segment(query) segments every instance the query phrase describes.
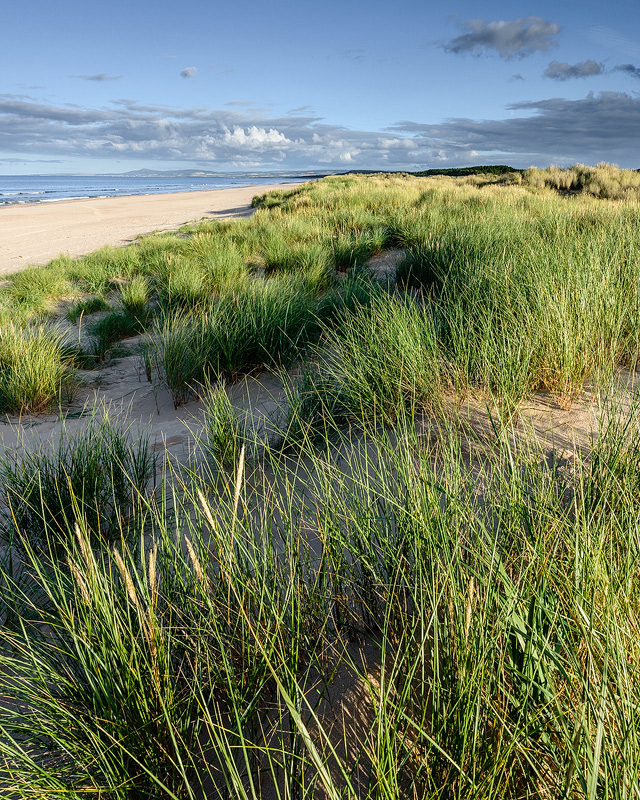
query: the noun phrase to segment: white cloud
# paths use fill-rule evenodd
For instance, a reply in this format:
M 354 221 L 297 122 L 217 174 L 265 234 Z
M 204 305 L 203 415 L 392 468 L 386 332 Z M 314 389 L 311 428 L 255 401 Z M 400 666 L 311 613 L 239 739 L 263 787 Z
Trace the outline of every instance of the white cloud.
M 233 132 L 226 130 L 223 138 L 225 143 L 237 146 L 242 148 L 263 149 L 267 146 L 275 144 L 293 144 L 285 135 L 285 134 L 272 128 L 267 131 L 265 128 L 260 128 L 254 125 L 246 129 L 239 126 L 234 127 Z
M 182 78 L 189 79 L 194 78 L 197 73 L 197 68 L 192 66 L 191 67 L 187 67 L 181 70 L 180 74 Z

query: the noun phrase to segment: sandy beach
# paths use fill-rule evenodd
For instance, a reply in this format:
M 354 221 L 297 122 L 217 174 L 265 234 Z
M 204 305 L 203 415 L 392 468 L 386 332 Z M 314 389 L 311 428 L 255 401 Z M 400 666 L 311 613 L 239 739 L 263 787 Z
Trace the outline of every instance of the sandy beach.
M 157 230 L 175 230 L 185 223 L 205 217 L 212 218 L 249 215 L 251 200 L 255 195 L 283 187 L 276 185 L 256 185 L 238 188 L 152 195 L 101 198 L 32 205 L 16 205 L 0 208 L 0 274 L 8 274 L 33 264 L 43 264 L 63 253 L 76 257 L 89 253 L 105 245 L 121 246 L 130 243 L 138 236 Z M 287 183 L 282 185 L 289 189 L 298 184 Z

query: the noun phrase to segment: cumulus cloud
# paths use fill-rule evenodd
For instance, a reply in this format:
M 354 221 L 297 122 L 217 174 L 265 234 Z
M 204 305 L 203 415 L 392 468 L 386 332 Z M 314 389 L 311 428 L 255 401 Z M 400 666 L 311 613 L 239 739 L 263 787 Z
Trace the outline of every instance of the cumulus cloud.
M 622 64 L 614 67 L 613 71 L 623 72 L 634 78 L 640 78 L 640 68 L 632 64 Z
M 559 62 L 554 60 L 550 62 L 543 74 L 544 77 L 555 80 L 562 81 L 566 81 L 572 79 L 589 77 L 604 74 L 604 64 L 593 60 L 589 60 L 571 65 L 566 62 Z
M 105 73 L 98 73 L 100 74 L 86 75 L 78 75 L 74 77 L 84 80 L 96 82 L 102 82 L 113 81 L 121 79 L 124 76 L 112 76 Z
M 199 107 L 177 109 L 162 106 L 142 105 L 123 98 L 107 108 L 85 109 L 41 104 L 3 95 L 0 99 L 0 152 L 23 154 L 27 152 L 68 157 L 112 157 L 187 162 L 203 166 L 229 168 L 277 167 L 305 168 L 352 163 L 360 156 L 369 164 L 396 163 L 390 151 L 378 144 L 379 134 L 322 124 L 320 119 L 308 113 L 277 117 L 259 109 L 228 108 L 215 110 Z
M 470 20 L 463 24 L 467 32 L 451 40 L 445 47 L 446 52 L 457 54 L 471 53 L 477 56 L 490 51 L 495 51 L 504 59 L 523 58 L 539 51 L 546 52 L 557 43 L 555 38 L 560 31 L 560 26 L 537 16 L 531 16 L 510 21 L 502 21 L 486 22 L 482 20 Z
M 197 73 L 197 68 L 192 66 L 191 67 L 187 67 L 181 70 L 180 73 L 181 77 L 187 79 L 194 78 Z
M 640 127 L 640 98 L 622 93 L 604 93 L 577 100 L 555 98 L 512 104 L 505 119 L 477 120 L 462 118 L 440 122 L 404 121 L 382 131 L 355 130 L 327 123 L 310 112 L 277 116 L 263 109 L 190 107 L 178 108 L 141 104 L 125 99 L 101 108 L 83 108 L 44 104 L 14 96 L 0 95 L 0 151 L 3 157 L 71 159 L 91 157 L 171 162 L 212 169 L 288 169 L 293 170 L 354 168 L 391 170 L 420 169 L 437 163 L 447 167 L 476 163 L 510 163 L 516 166 L 555 163 L 614 161 L 623 166 L 638 167 L 637 132 Z
M 260 150 L 271 145 L 289 145 L 293 143 L 283 132 L 273 128 L 268 129 L 252 125 L 246 129 L 240 126 L 234 126 L 233 132 L 224 126 L 223 140 L 225 144 L 235 145 L 242 148 L 249 149 L 256 149 Z

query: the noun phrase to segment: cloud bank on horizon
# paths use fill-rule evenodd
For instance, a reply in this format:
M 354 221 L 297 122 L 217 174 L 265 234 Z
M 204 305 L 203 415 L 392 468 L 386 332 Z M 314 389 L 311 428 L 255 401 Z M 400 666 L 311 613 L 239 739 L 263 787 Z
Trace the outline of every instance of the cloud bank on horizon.
M 244 110 L 145 106 L 123 100 L 108 108 L 80 109 L 41 104 L 24 98 L 0 95 L 0 151 L 19 157 L 26 152 L 47 152 L 61 160 L 77 157 L 115 157 L 138 160 L 141 155 L 156 161 L 177 162 L 211 168 L 253 169 L 258 168 L 284 169 L 327 168 L 417 169 L 426 164 L 450 165 L 482 160 L 488 163 L 511 163 L 515 166 L 550 160 L 556 163 L 572 163 L 578 160 L 628 162 L 636 157 L 640 124 L 640 98 L 627 93 L 603 92 L 577 100 L 555 99 L 516 102 L 507 107 L 513 115 L 507 119 L 474 120 L 460 117 L 436 124 L 412 120 L 399 121 L 382 132 L 347 129 L 302 112 L 278 117 Z
M 210 61 L 174 47 L 185 68 L 168 67 L 155 82 L 139 78 L 140 60 L 89 62 L 105 71 L 77 68 L 66 97 L 48 86 L 39 94 L 0 90 L 0 170 L 50 164 L 89 172 L 93 163 L 117 172 L 140 167 L 234 170 L 376 169 L 395 170 L 503 162 L 518 166 L 606 161 L 639 168 L 640 100 L 636 81 L 640 76 L 640 45 L 594 16 L 577 33 L 568 18 L 550 14 L 487 19 L 458 17 L 440 26 L 456 25 L 459 33 L 423 44 L 410 18 L 405 28 L 405 40 L 414 35 L 411 53 L 394 45 L 389 31 L 379 28 L 387 43 L 386 52 L 371 47 L 319 46 L 308 29 L 295 59 L 289 63 L 286 49 L 273 64 L 263 59 L 250 75 L 230 59 L 234 42 L 225 51 L 222 37 Z M 116 81 L 122 90 L 137 89 L 133 97 L 167 96 L 164 102 L 111 98 L 108 93 Z M 17 74 L 12 88 L 40 89 L 36 74 Z M 611 0 L 621 20 L 634 6 L 625 0 Z M 550 81 L 562 86 L 564 97 L 549 97 Z M 169 61 L 165 47 L 158 50 L 157 63 Z M 418 74 L 422 58 L 433 74 Z M 265 39 L 265 16 L 256 43 Z M 255 100 L 238 100 L 251 89 Z M 326 79 L 314 85 L 311 73 Z M 357 119 L 356 107 L 368 112 Z M 518 74 L 513 74 L 513 61 L 518 61 Z

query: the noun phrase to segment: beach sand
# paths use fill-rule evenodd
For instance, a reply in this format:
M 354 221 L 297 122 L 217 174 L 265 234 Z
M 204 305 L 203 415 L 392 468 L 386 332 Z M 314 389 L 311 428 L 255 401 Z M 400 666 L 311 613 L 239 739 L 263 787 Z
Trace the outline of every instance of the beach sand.
M 44 264 L 63 253 L 75 257 L 85 255 L 106 245 L 121 246 L 132 242 L 137 236 L 159 230 L 175 230 L 185 223 L 203 218 L 215 218 L 250 215 L 252 197 L 279 188 L 292 188 L 298 184 L 289 183 L 280 185 L 258 185 L 238 188 L 153 195 L 100 198 L 31 205 L 16 205 L 0 208 L 0 274 L 8 274 L 33 264 Z

